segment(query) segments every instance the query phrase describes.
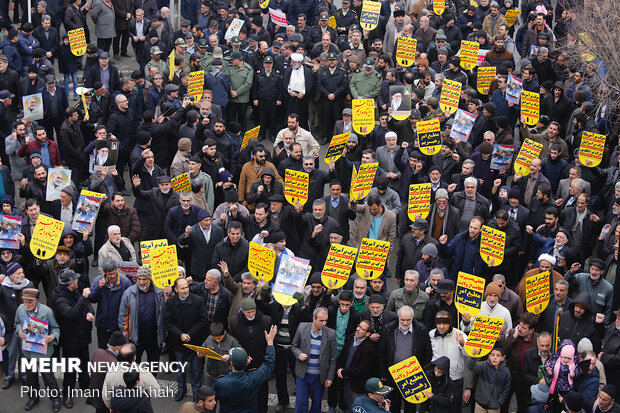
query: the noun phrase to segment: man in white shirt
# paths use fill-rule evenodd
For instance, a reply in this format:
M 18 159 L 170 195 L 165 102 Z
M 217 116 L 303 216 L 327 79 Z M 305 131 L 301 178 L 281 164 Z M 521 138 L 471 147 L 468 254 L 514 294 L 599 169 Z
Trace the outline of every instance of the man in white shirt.
M 485 301 L 482 302 L 481 309 L 478 315 L 494 317 L 500 318 L 504 320 L 500 333 L 500 337 L 502 335 L 507 336 L 508 332 L 512 329 L 512 318 L 509 310 L 500 304 L 499 301 L 501 294 L 501 289 L 495 281 L 488 284 L 485 290 L 484 295 Z M 476 317 L 471 317 L 468 313 L 462 315 L 461 328 L 466 334 L 470 332 Z
M 298 114 L 292 113 L 288 116 L 287 125 L 288 127 L 283 129 L 278 132 L 274 145 L 274 147 L 278 145 L 279 142 L 283 140 L 284 132 L 288 130 L 292 132 L 294 136 L 294 141 L 298 143 L 302 146 L 302 150 L 303 156 L 312 155 L 320 150 L 320 145 L 312 135 L 311 133 L 300 126 L 300 120 Z

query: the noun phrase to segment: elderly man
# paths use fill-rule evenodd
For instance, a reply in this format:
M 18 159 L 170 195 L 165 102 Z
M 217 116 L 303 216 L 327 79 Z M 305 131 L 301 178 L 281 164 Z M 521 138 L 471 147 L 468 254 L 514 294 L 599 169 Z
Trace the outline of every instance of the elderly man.
M 469 225 L 471 219 L 475 216 L 482 217 L 484 223 L 489 219 L 489 201 L 477 191 L 478 187 L 478 180 L 472 176 L 470 176 L 464 180 L 464 191 L 454 193 L 451 200 L 451 204 L 460 211 L 460 221 L 459 230 L 464 231 Z
M 407 270 L 404 275 L 403 279 L 404 287 L 394 290 L 391 294 L 387 304 L 386 309 L 389 311 L 397 312 L 402 306 L 408 306 L 415 310 L 415 319 L 422 322 L 424 310 L 429 299 L 428 295 L 423 291 L 418 288 L 419 274 L 413 270 Z
M 512 317 L 509 311 L 499 303 L 499 299 L 501 292 L 499 287 L 496 282 L 491 282 L 486 286 L 484 294 L 484 300 L 481 306 L 481 311 L 477 314 L 481 315 L 502 318 L 504 322 L 499 336 L 507 336 L 512 327 Z M 462 314 L 461 328 L 464 332 L 469 333 L 475 320 L 469 313 Z
M 509 288 L 507 288 L 505 276 L 502 274 L 495 274 L 492 279 L 493 282 L 496 282 L 499 287 L 501 292 L 500 297 L 499 303 L 509 310 L 513 317 L 513 324 L 520 318 L 523 313 L 523 306 L 519 297 L 514 291 Z
M 108 240 L 101 248 L 98 253 L 99 268 L 98 269 L 99 273 L 103 273 L 103 263 L 107 258 L 115 262 L 128 261 L 136 261 L 136 251 L 131 241 L 127 238 L 121 236 L 121 230 L 119 226 L 115 225 L 110 225 L 107 230 L 108 236 Z
M 565 279 L 569 284 L 573 296 L 583 292 L 587 293 L 590 297 L 591 301 L 591 310 L 595 313 L 600 313 L 604 314 L 606 323 L 611 323 L 612 319 L 612 303 L 614 292 L 613 286 L 606 280 L 601 277 L 605 271 L 605 262 L 597 258 L 595 258 L 590 261 L 589 273 L 581 272 L 577 273 L 581 268 L 581 264 L 577 263 L 572 264 L 571 268 L 565 275 Z
M 211 266 L 213 253 L 216 245 L 224 239 L 225 235 L 223 230 L 220 226 L 212 225 L 212 218 L 209 212 L 201 209 L 197 216 L 198 222 L 193 225 L 187 225 L 177 241 L 180 246 L 186 246 L 190 247 L 191 264 L 189 272 L 194 280 L 202 281 L 206 270 Z
M 415 267 L 417 263 L 422 257 L 424 248 L 429 244 L 436 245 L 436 241 L 428 235 L 428 222 L 422 218 L 417 218 L 410 226 L 412 232 L 402 237 L 397 257 L 395 277 L 399 285 L 402 285 L 402 275 L 406 269 L 410 269 Z M 426 280 L 425 276 L 422 281 Z
M 396 312 L 388 311 L 385 307 L 386 303 L 386 299 L 383 295 L 377 294 L 372 294 L 368 300 L 368 310 L 362 313 L 362 319 L 371 321 L 373 326 L 372 334 L 370 336 L 370 340 L 376 343 L 380 340 L 382 328 L 397 318 Z M 374 280 L 380 280 L 379 278 Z

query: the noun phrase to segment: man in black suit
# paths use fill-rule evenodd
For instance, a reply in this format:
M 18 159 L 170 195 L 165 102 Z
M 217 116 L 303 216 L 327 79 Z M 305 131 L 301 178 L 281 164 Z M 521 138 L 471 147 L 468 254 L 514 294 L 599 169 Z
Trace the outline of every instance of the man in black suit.
M 509 191 L 508 196 L 508 200 L 503 200 L 499 208 L 508 211 L 509 217 L 517 223 L 523 233 L 528 222 L 529 214 L 529 210 L 520 204 L 519 197 L 520 199 L 520 192 L 518 188 L 514 187 Z
M 45 56 L 53 65 L 59 46 L 59 36 L 58 29 L 52 25 L 52 19 L 45 17 L 41 21 L 41 25 L 36 25 L 32 35 L 40 42 L 40 46 L 45 52 Z
M 98 58 L 99 64 L 89 69 L 85 79 L 85 86 L 88 88 L 93 88 L 96 82 L 101 82 L 111 94 L 112 93 L 121 88 L 119 72 L 116 66 L 110 63 L 109 58 L 109 53 L 104 51 L 99 51 Z M 102 73 L 103 71 L 108 71 L 108 80 L 107 84 L 102 82 Z
M 348 197 L 342 195 L 342 186 L 339 180 L 334 179 L 330 181 L 329 188 L 330 194 L 321 198 L 326 204 L 326 215 L 333 218 L 338 222 L 339 222 L 343 230 L 343 238 L 342 243 L 347 244 L 349 237 L 349 219 L 355 219 L 355 213 L 348 208 L 349 201 Z

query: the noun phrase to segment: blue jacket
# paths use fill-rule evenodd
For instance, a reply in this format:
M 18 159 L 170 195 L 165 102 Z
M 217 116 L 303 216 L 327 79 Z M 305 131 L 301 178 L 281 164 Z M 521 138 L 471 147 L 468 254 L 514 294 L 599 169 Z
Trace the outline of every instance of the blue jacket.
M 164 225 L 164 232 L 168 240 L 169 245 L 173 245 L 184 232 L 187 225 L 183 225 L 183 221 L 184 213 L 182 208 L 180 205 L 170 209 L 166 217 Z M 192 226 L 198 223 L 198 213 L 204 209 L 191 204 L 187 221 L 189 221 L 188 225 Z
M 496 107 L 496 116 L 506 116 L 508 119 L 509 125 L 514 126 L 520 109 L 518 105 L 509 106 L 507 101 L 505 97 L 505 93 L 498 89 L 493 92 L 490 99 L 491 102 L 495 103 Z
M 70 46 L 63 43 L 59 46 L 58 51 L 58 58 L 59 72 L 65 74 L 70 74 L 77 73 L 78 68 L 77 61 L 76 57 L 72 54 L 70 50 Z
M 356 413 L 383 413 L 386 411 L 380 407 L 376 402 L 366 395 L 364 395 L 356 398 L 351 406 L 351 412 Z M 397 391 L 395 388 L 393 391 Z
M 577 377 L 574 382 L 574 390 L 582 395 L 586 406 L 591 405 L 598 394 L 599 385 L 599 381 L 600 375 L 598 370 L 595 366 L 590 374 L 582 374 Z
M 313 27 L 316 22 L 317 6 L 317 2 L 312 0 L 297 0 L 290 3 L 287 15 L 288 20 L 290 24 L 297 25 L 297 19 L 299 14 L 304 13 L 307 18 L 307 25 Z
M 224 107 L 228 104 L 228 93 L 231 88 L 231 84 L 227 74 L 221 71 L 213 70 L 207 74 L 206 79 L 206 87 L 213 92 L 213 103 Z
M 132 284 L 128 278 L 119 274 L 117 278 L 117 283 L 111 288 L 105 287 L 99 287 L 99 283 L 103 276 L 99 275 L 94 279 L 90 288 L 91 292 L 88 299 L 91 303 L 98 303 L 95 321 L 95 327 L 110 331 L 114 331 L 118 330 L 118 316 L 121 299 L 123 294 Z
M 35 38 L 31 35 L 27 35 L 21 31 L 18 35 L 18 40 L 17 44 L 22 58 L 22 63 L 24 66 L 28 66 L 33 63 L 33 58 L 32 54 L 34 49 L 40 46 L 40 42 Z
M 146 105 L 147 109 L 155 110 L 158 104 L 161 99 L 165 94 L 164 88 L 162 88 L 161 93 L 153 83 L 147 92 L 146 101 Z
M 7 57 L 8 61 L 9 67 L 21 74 L 23 68 L 21 55 L 16 44 L 12 43 L 10 40 L 6 39 L 0 42 L 0 49 L 5 56 Z
M 274 369 L 275 355 L 275 350 L 273 346 L 267 346 L 266 354 L 263 364 L 256 370 L 249 372 L 232 372 L 216 380 L 213 387 L 220 401 L 220 413 L 254 413 L 258 412 L 257 403 L 257 394 L 262 384 L 267 380 Z
M 139 344 L 139 303 L 138 284 L 134 284 L 125 290 L 122 296 L 119 308 L 118 317 L 118 327 L 122 332 L 127 331 L 129 334 L 129 339 L 138 346 Z M 154 289 L 156 306 L 157 340 L 158 347 L 161 346 L 165 338 L 166 332 L 164 325 L 164 321 L 165 303 L 163 290 L 156 287 L 152 282 L 149 288 Z
M 448 278 L 455 281 L 457 280 L 458 272 L 462 270 L 478 276 L 483 276 L 486 269 L 486 265 L 479 254 L 480 240 L 480 235 L 473 243 L 470 243 L 469 234 L 467 230 L 454 237 L 454 239 L 447 244 L 438 244 L 439 255 L 450 260 L 449 274 Z M 462 264 L 465 256 L 471 248 L 472 246 L 476 249 L 474 257 L 474 263 L 473 270 L 462 268 Z

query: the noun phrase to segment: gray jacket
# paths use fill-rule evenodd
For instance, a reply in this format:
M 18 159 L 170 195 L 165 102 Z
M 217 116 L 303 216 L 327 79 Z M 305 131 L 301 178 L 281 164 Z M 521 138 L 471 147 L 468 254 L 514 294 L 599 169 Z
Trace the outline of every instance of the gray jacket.
M 388 186 L 396 191 L 398 191 L 400 187 L 401 172 L 396 166 L 394 160 L 397 155 L 398 157 L 398 146 L 395 151 L 393 158 L 390 154 L 387 145 L 384 145 L 377 148 L 376 153 L 376 158 L 378 162 L 380 167 L 387 173 L 392 172 L 396 174 L 398 178 L 389 180 Z M 407 153 L 406 151 L 403 153 Z
M 295 368 L 295 375 L 302 378 L 306 375 L 311 346 L 311 336 L 312 322 L 305 322 L 300 324 L 292 341 L 291 350 L 296 359 Z M 337 352 L 336 343 L 336 335 L 335 330 L 324 326 L 322 333 L 319 364 L 321 385 L 327 380 L 333 380 L 336 368 L 336 356 Z M 309 356 L 304 362 L 299 360 L 299 356 L 303 353 Z
M 119 328 L 122 332 L 129 331 L 129 338 L 134 344 L 138 345 L 139 333 L 139 305 L 138 284 L 134 284 L 127 289 L 123 294 L 119 308 L 118 323 Z M 152 282 L 149 288 L 153 288 L 156 295 L 156 311 L 157 335 L 158 345 L 161 346 L 165 338 L 166 330 L 164 326 L 164 320 L 165 302 L 163 290 L 157 288 Z
M 101 0 L 94 0 L 90 14 L 96 26 L 95 29 L 96 38 L 100 38 L 107 39 L 116 37 L 115 18 L 114 7 L 109 7 Z
M 23 176 L 23 171 L 27 163 L 25 158 L 17 156 L 17 153 L 22 145 L 12 134 L 5 138 L 5 150 L 7 155 L 9 156 L 11 172 L 11 176 L 13 180 L 21 180 Z
M 371 189 L 368 195 L 372 194 L 378 196 L 382 203 L 385 208 L 391 211 L 397 216 L 400 214 L 402 206 L 399 195 L 395 190 L 388 186 L 386 191 L 382 196 L 379 192 L 377 186 Z
M 48 322 L 48 335 L 53 335 L 56 339 L 47 345 L 47 353 L 46 355 L 34 352 L 21 350 L 27 359 L 52 357 L 55 345 L 58 345 L 60 336 L 60 329 L 53 312 L 49 307 L 39 302 L 37 305 L 37 313 L 34 317 L 40 320 L 44 320 Z M 23 327 L 22 326 L 23 318 L 29 315 L 23 303 L 17 309 L 15 317 L 16 331 L 21 331 Z M 334 337 L 334 347 L 335 345 L 335 335 Z

